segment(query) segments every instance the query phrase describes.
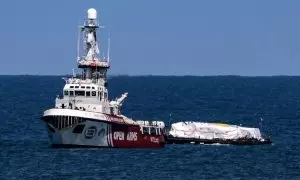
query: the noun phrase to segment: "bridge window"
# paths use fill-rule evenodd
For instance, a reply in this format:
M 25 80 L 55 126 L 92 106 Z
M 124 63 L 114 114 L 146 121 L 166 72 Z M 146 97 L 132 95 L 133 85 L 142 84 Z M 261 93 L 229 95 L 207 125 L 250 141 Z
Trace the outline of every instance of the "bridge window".
M 90 91 L 86 91 L 86 96 L 89 97 L 90 95 Z
M 95 87 L 92 87 L 92 89 L 95 89 Z
M 85 87 L 86 86 L 82 86 L 80 87 L 84 89 Z
M 70 91 L 64 91 L 64 95 L 67 96 L 68 96 L 69 92 Z
M 74 86 L 70 86 L 70 88 L 74 88 Z
M 74 91 L 70 91 L 70 96 L 74 96 Z
M 79 86 L 75 86 L 75 88 L 79 88 Z
M 90 86 L 85 87 L 88 89 L 90 89 Z
M 85 91 L 75 91 L 75 96 L 85 96 Z
M 96 96 L 96 91 L 92 91 L 92 96 Z

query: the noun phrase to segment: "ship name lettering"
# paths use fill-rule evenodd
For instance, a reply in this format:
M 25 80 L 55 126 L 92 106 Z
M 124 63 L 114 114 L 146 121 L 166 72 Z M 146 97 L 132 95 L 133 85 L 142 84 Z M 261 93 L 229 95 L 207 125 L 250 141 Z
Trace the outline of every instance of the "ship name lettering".
M 127 135 L 127 140 L 130 141 L 137 141 L 137 132 L 129 132 Z
M 125 137 L 124 132 L 114 132 L 114 140 L 124 140 L 124 138 L 125 140 L 124 135 Z
M 150 141 L 155 143 L 159 143 L 159 139 L 154 137 L 150 137 Z

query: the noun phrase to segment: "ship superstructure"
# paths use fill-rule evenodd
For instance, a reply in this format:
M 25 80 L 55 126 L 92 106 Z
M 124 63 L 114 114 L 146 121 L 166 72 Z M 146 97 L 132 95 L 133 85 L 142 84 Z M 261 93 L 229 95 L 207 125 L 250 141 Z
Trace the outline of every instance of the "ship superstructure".
M 80 57 L 79 55 L 77 60 L 78 68 L 82 69 L 81 77 L 74 77 L 65 79 L 66 83 L 64 89 L 64 94 L 63 98 L 56 98 L 56 108 L 62 108 L 77 109 L 84 110 L 92 112 L 100 112 L 108 114 L 119 114 L 119 108 L 122 102 L 128 94 L 126 93 L 123 94 L 121 99 L 118 100 L 119 103 L 111 102 L 108 100 L 107 79 L 107 71 L 110 67 L 109 62 L 109 58 L 100 58 L 99 53 L 100 55 L 99 46 L 97 40 L 97 29 L 99 28 L 97 20 L 97 14 L 96 10 L 92 8 L 88 10 L 88 17 L 84 25 L 80 29 L 83 33 L 84 40 L 85 44 L 85 51 L 84 56 Z
M 87 11 L 87 18 L 84 25 L 79 29 L 83 32 L 84 50 L 84 56 L 78 55 L 77 63 L 78 67 L 83 72 L 78 76 L 74 75 L 70 78 L 65 78 L 65 84 L 62 97 L 57 97 L 55 101 L 55 108 L 50 109 L 45 111 L 42 118 L 47 126 L 50 144 L 54 147 L 94 146 L 99 147 L 162 147 L 164 144 L 163 130 L 164 126 L 164 122 L 155 122 L 155 124 L 147 123 L 149 121 L 135 121 L 121 114 L 121 106 L 128 94 L 126 91 L 121 97 L 111 101 L 108 99 L 107 78 L 107 72 L 110 67 L 109 60 L 109 49 L 107 54 L 107 58 L 100 58 L 100 53 L 97 34 L 97 30 L 99 27 L 97 20 L 97 11 L 92 8 Z

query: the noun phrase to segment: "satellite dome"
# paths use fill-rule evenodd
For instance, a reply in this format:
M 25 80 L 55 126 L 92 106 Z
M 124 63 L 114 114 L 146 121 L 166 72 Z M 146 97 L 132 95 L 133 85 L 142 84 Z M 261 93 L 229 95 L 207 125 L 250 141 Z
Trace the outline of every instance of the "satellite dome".
M 97 19 L 97 11 L 93 8 L 89 8 L 91 9 L 88 9 L 87 14 L 88 12 L 88 19 Z

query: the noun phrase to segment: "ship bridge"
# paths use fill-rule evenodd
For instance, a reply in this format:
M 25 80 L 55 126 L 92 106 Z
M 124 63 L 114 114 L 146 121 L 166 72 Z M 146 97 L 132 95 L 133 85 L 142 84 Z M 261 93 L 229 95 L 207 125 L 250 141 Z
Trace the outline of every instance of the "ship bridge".
M 78 63 L 78 67 L 81 68 L 93 67 L 94 68 L 107 68 L 108 70 L 109 66 L 110 68 L 109 61 L 105 60 L 100 60 L 102 61 L 96 60 L 87 60 L 81 59 L 83 60 L 79 60 Z
M 63 90 L 64 92 L 64 98 L 70 98 L 75 97 L 80 99 L 85 98 L 92 98 L 100 100 L 98 101 L 103 101 L 108 99 L 107 90 L 106 88 L 97 85 L 91 84 L 66 84 Z

